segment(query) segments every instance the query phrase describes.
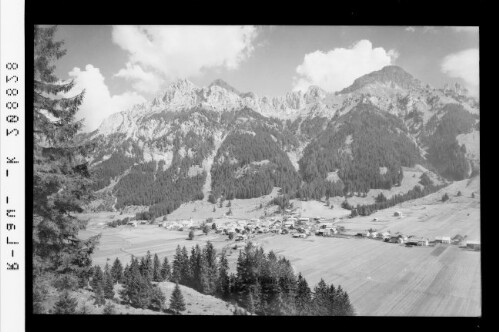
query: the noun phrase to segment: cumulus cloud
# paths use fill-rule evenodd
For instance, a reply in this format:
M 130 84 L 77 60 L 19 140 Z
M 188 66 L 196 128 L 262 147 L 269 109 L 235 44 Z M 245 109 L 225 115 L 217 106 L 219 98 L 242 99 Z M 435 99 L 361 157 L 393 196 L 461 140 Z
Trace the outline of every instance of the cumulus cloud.
M 118 95 L 112 95 L 104 81 L 104 77 L 98 68 L 88 64 L 84 70 L 77 67 L 69 72 L 69 76 L 75 80 L 75 87 L 68 96 L 74 95 L 85 89 L 85 96 L 82 104 L 76 116 L 78 120 L 84 118 L 84 124 L 83 131 L 89 132 L 98 128 L 102 121 L 110 115 L 117 112 L 122 111 L 128 108 L 132 105 L 145 102 L 146 100 L 143 96 L 139 95 L 135 92 L 128 92 Z
M 240 64 L 250 56 L 254 49 L 253 43 L 258 31 L 252 26 L 114 26 L 112 32 L 112 41 L 129 53 L 129 62 L 125 68 L 120 71 L 115 75 L 139 82 L 135 87 L 139 89 L 149 89 L 154 85 L 158 86 L 162 80 L 169 80 L 200 75 L 203 69 L 221 67 L 231 70 L 238 68 Z M 150 76 L 155 74 L 157 78 Z
M 140 65 L 136 65 L 129 62 L 127 63 L 125 68 L 120 69 L 120 71 L 113 76 L 124 78 L 127 80 L 132 81 L 132 87 L 137 90 L 141 92 L 150 93 L 154 93 L 161 87 L 162 79 L 155 74 L 151 72 L 145 72 Z
M 355 79 L 363 75 L 382 68 L 393 63 L 399 54 L 393 49 L 387 51 L 381 47 L 373 48 L 372 43 L 368 40 L 361 40 L 349 48 L 336 48 L 325 53 L 321 51 L 317 51 L 305 55 L 303 63 L 296 68 L 298 76 L 294 77 L 293 90 L 298 91 L 306 91 L 310 85 L 316 85 L 327 91 L 333 92 L 338 91 L 352 84 Z
M 441 71 L 451 77 L 462 79 L 465 83 L 466 87 L 472 95 L 478 96 L 479 86 L 479 50 L 475 48 L 472 48 L 448 55 L 443 60 L 441 66 Z

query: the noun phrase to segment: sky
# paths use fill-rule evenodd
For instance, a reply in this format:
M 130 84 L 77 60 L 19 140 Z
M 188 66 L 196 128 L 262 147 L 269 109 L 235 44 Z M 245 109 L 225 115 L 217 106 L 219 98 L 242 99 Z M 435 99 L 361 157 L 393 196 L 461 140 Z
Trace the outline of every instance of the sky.
M 338 91 L 350 85 L 357 78 L 388 65 L 398 65 L 423 82 L 438 88 L 447 83 L 459 83 L 467 88 L 471 94 L 477 96 L 479 89 L 479 38 L 478 27 L 363 26 L 129 26 L 63 25 L 58 28 L 55 39 L 64 41 L 67 54 L 56 62 L 56 73 L 61 80 L 74 79 L 76 84 L 73 94 L 85 89 L 85 99 L 76 118 L 84 118 L 84 131 L 96 130 L 104 118 L 116 112 L 124 110 L 137 103 L 148 101 L 167 87 L 173 80 L 186 78 L 199 87 L 207 86 L 216 79 L 222 79 L 242 92 L 253 92 L 260 96 L 279 96 L 291 91 L 306 91 L 310 85 L 316 85 L 330 92 Z

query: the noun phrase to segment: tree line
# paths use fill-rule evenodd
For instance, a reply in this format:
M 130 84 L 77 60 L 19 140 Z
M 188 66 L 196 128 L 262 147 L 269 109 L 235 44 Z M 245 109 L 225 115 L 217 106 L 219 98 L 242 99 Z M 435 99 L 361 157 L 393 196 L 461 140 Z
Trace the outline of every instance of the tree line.
M 177 281 L 181 284 L 191 287 L 204 294 L 214 295 L 224 300 L 235 303 L 250 313 L 260 315 L 354 315 L 354 310 L 345 291 L 339 286 L 328 285 L 322 280 L 312 291 L 304 277 L 300 274 L 296 275 L 289 261 L 282 257 L 277 257 L 273 251 L 266 254 L 262 247 L 256 248 L 250 241 L 244 249 L 239 252 L 235 274 L 230 272 L 227 257 L 223 251 L 219 257 L 209 241 L 205 248 L 201 249 L 198 245 L 192 248 L 190 255 L 185 247 L 178 246 L 172 264 L 172 280 Z
M 423 187 L 416 185 L 410 190 L 406 193 L 402 194 L 397 194 L 387 199 L 381 192 L 375 199 L 375 203 L 362 205 L 359 204 L 355 207 L 349 205 L 343 207 L 351 210 L 350 217 L 363 216 L 367 216 L 379 210 L 385 209 L 396 205 L 406 201 L 415 199 L 423 197 L 442 189 L 446 185 L 434 185 L 431 181 Z M 422 182 L 427 183 L 427 177 L 425 172 L 422 177 Z M 424 174 L 426 177 L 423 178 Z

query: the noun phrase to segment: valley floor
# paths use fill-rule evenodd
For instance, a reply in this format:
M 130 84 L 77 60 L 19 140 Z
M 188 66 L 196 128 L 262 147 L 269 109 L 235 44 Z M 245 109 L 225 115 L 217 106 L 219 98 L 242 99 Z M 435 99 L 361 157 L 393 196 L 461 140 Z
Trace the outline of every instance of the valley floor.
M 348 293 L 358 315 L 375 316 L 481 316 L 481 255 L 479 251 L 471 251 L 455 245 L 438 244 L 433 247 L 407 247 L 397 244 L 392 244 L 370 239 L 364 239 L 311 236 L 305 239 L 293 238 L 289 235 L 268 234 L 255 235 L 253 242 L 264 247 L 265 251 L 273 250 L 291 261 L 297 273 L 301 272 L 312 287 L 322 278 L 328 283 L 342 286 Z M 480 177 L 456 182 L 435 193 L 419 199 L 405 202 L 394 207 L 379 211 L 368 217 L 342 218 L 347 210 L 334 208 L 329 210 L 323 203 L 310 201 L 297 204 L 303 216 L 323 216 L 322 212 L 339 216 L 335 224 L 344 226 L 347 230 L 360 231 L 372 228 L 382 231 L 401 232 L 406 235 L 424 236 L 431 240 L 438 236 L 453 236 L 459 234 L 470 240 L 480 240 Z M 124 264 L 130 262 L 130 255 L 143 256 L 148 250 L 159 255 L 161 260 L 165 255 L 172 261 L 177 245 L 189 248 L 197 243 L 203 246 L 209 239 L 217 250 L 228 249 L 230 268 L 235 269 L 238 250 L 231 249 L 235 243 L 222 235 L 211 233 L 207 236 L 198 231 L 193 241 L 187 239 L 188 232 L 172 231 L 152 225 L 140 225 L 136 228 L 121 226 L 117 228 L 107 228 L 94 221 L 108 219 L 101 214 L 99 219 L 93 219 L 87 230 L 81 233 L 82 238 L 98 233 L 102 234 L 101 244 L 93 257 L 94 263 L 104 265 L 108 259 L 112 262 L 117 256 Z M 245 207 L 241 206 L 243 200 L 233 202 L 233 211 L 238 211 L 238 217 L 242 219 L 244 210 L 254 209 L 261 199 L 254 199 Z M 440 201 L 444 192 L 451 198 L 445 202 Z M 402 217 L 394 217 L 394 211 L 402 212 Z

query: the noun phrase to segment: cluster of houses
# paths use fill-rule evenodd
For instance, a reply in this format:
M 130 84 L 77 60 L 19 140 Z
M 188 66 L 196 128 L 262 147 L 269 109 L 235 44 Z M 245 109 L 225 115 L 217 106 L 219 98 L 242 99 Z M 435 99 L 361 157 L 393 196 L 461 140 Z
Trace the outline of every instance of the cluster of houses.
M 354 234 L 355 237 L 375 239 L 390 243 L 406 244 L 408 246 L 428 246 L 430 241 L 427 237 L 413 236 L 414 235 L 408 236 L 403 234 L 399 232 L 392 234 L 390 231 L 380 232 L 371 229 L 363 232 L 359 232 Z M 347 232 L 346 231 L 345 235 L 353 235 Z

